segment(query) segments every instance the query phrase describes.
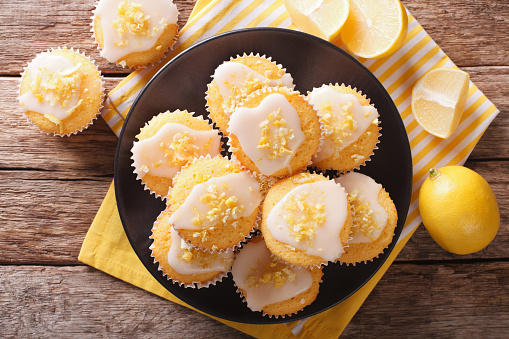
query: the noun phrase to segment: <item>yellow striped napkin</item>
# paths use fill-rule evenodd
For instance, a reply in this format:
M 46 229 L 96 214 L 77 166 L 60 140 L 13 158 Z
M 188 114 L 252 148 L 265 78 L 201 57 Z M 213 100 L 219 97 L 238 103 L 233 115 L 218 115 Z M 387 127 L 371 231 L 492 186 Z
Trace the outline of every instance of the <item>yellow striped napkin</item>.
M 445 140 L 430 135 L 419 126 L 412 115 L 410 104 L 412 87 L 416 80 L 429 70 L 440 67 L 456 67 L 419 24 L 413 16 L 409 14 L 408 34 L 405 43 L 394 55 L 380 59 L 359 59 L 381 82 L 393 99 L 400 113 L 407 131 L 412 151 L 413 171 L 413 188 L 410 208 L 404 229 L 395 248 L 383 266 L 367 284 L 344 302 L 320 314 L 303 320 L 278 325 L 251 325 L 219 320 L 235 328 L 257 337 L 271 338 L 275 337 L 288 338 L 338 337 L 406 243 L 421 221 L 418 210 L 418 191 L 429 168 L 463 164 L 487 127 L 499 112 L 474 84 L 470 83 L 469 96 L 464 114 L 454 135 Z M 102 116 L 115 133 L 119 134 L 130 107 L 143 87 L 166 62 L 193 44 L 217 34 L 241 28 L 263 26 L 295 29 L 291 22 L 281 0 L 198 0 L 187 24 L 180 32 L 180 37 L 169 57 L 161 64 L 134 72 L 125 79 L 108 95 Z M 109 191 L 85 239 L 79 257 L 81 261 L 137 286 L 180 304 L 186 305 L 172 295 L 155 280 L 137 258 L 126 237 L 119 218 L 112 186 Z

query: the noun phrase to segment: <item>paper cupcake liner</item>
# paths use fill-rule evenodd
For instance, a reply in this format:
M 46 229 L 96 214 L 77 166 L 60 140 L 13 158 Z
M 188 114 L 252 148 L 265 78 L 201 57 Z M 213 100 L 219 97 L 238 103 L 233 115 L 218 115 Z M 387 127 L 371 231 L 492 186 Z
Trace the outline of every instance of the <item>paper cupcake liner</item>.
M 330 262 L 331 263 L 336 263 L 339 258 L 332 260 L 324 261 L 319 264 L 303 265 L 294 264 L 287 261 L 271 251 L 274 256 L 281 262 L 295 268 L 302 267 L 311 268 L 318 267 L 316 268 L 328 266 Z M 349 235 L 349 239 L 347 241 L 343 246 L 344 251 L 349 247 L 349 242 L 352 238 L 353 231 L 350 229 Z M 293 251 L 295 250 L 302 251 L 304 255 L 308 255 L 303 250 L 295 248 L 289 244 L 285 244 L 287 247 Z M 329 180 L 332 180 L 321 173 L 317 172 L 312 169 L 307 173 L 312 174 L 317 174 L 323 176 Z M 346 193 L 345 187 L 340 186 L 342 190 Z M 307 181 L 303 181 L 302 184 L 308 183 Z M 285 243 L 279 242 L 283 244 Z M 324 260 L 326 259 L 321 258 Z
M 295 87 L 295 84 L 293 82 L 293 78 L 290 73 L 288 73 L 284 67 L 276 62 L 272 60 L 272 57 L 268 57 L 264 54 L 263 56 L 258 53 L 254 54 L 252 51 L 250 54 L 243 53 L 243 55 L 239 55 L 238 53 L 236 57 L 230 57 L 230 60 L 225 61 L 220 65 L 230 62 L 234 62 L 240 59 L 248 57 L 255 57 L 263 59 L 277 66 L 279 70 L 283 71 L 283 75 L 288 74 L 292 79 L 292 85 L 293 83 L 292 91 Z M 206 106 L 206 110 L 210 115 L 209 97 L 210 87 L 212 83 L 215 79 L 213 73 L 211 76 L 212 80 L 207 86 L 207 91 L 205 92 Z M 226 116 L 228 111 L 231 115 L 234 111 L 227 108 L 226 109 L 222 104 L 221 109 Z
M 287 90 L 288 94 L 293 94 L 295 93 L 305 101 L 308 102 L 305 96 L 298 91 L 285 87 L 266 87 L 258 90 L 252 93 L 245 98 L 239 105 L 242 105 L 244 102 L 253 98 L 261 93 L 273 92 L 278 93 L 282 88 Z M 243 168 L 246 170 L 253 172 L 253 171 L 249 169 L 240 161 L 235 153 L 239 149 L 232 145 L 232 139 L 229 134 L 227 138 L 227 144 L 228 148 L 231 153 L 231 158 L 242 164 Z M 289 174 L 285 175 L 275 176 L 271 175 L 267 175 L 257 172 L 258 174 L 267 178 L 274 178 L 276 181 L 299 173 L 301 172 L 305 172 L 307 167 L 311 164 L 311 160 L 303 167 Z M 320 136 L 319 145 L 323 142 L 321 135 Z M 228 128 L 227 133 L 232 134 Z
M 236 244 L 226 249 L 213 250 L 200 247 L 183 238 L 186 243 L 190 246 L 197 249 L 211 253 L 216 252 L 222 253 L 230 250 L 234 250 L 240 247 L 244 244 L 248 242 L 256 233 L 259 227 L 261 220 L 261 204 L 260 202 L 259 210 L 254 223 L 250 231 L 245 235 L 244 239 L 241 240 Z M 179 172 L 174 176 L 172 186 L 174 186 L 177 181 L 180 174 L 190 166 L 196 162 L 207 159 L 212 159 L 219 158 L 227 160 L 237 165 L 242 168 L 241 164 L 227 157 L 220 155 L 214 157 L 208 156 L 202 156 L 195 158 L 190 162 L 183 166 Z M 244 170 L 246 172 L 258 181 L 257 174 L 250 171 Z M 181 235 L 178 229 L 176 229 L 177 233 L 181 236 Z M 168 198 L 171 194 L 171 189 L 170 189 L 168 196 Z M 264 197 L 262 193 L 262 203 Z M 166 200 L 169 201 L 169 199 Z
M 262 310 L 263 311 L 255 311 L 250 308 L 249 307 L 246 298 L 245 294 L 241 291 L 241 289 L 237 284 L 235 280 L 236 279 L 232 279 L 234 287 L 235 287 L 237 293 L 239 294 L 242 301 L 246 306 L 247 308 L 253 312 L 261 312 L 263 316 L 266 316 L 270 318 L 277 318 L 275 319 L 289 317 L 302 311 L 306 307 L 312 304 L 312 303 L 305 305 L 300 309 L 294 312 L 291 312 L 287 314 L 281 315 L 273 315 L 269 314 Z M 283 263 L 293 268 L 302 268 L 302 266 L 296 266 L 289 264 L 284 261 L 280 261 Z M 320 280 L 319 284 L 323 283 L 323 274 Z M 259 235 L 263 240 L 263 235 Z M 272 255 L 277 259 L 279 259 L 279 258 Z M 305 267 L 311 269 L 313 269 L 310 267 Z
M 366 264 L 369 262 L 371 262 L 376 259 L 380 257 L 388 248 L 390 244 L 389 242 L 389 245 L 388 245 L 382 249 L 382 251 L 372 258 L 367 260 L 361 260 L 354 262 L 347 262 L 341 261 L 341 257 L 336 261 L 342 265 L 350 266 L 348 265 L 356 266 L 356 264 Z M 393 236 L 394 238 L 394 233 Z
M 357 166 L 351 169 L 347 170 L 337 170 L 332 168 L 328 168 L 324 170 L 319 169 L 313 164 L 313 160 L 318 155 L 319 151 L 314 155 L 313 154 L 311 164 L 308 166 L 325 174 L 327 172 L 328 172 L 327 176 L 331 177 L 336 177 L 341 174 L 345 174 L 351 172 L 355 170 L 360 170 L 361 167 L 366 165 L 371 159 L 377 149 L 380 142 L 381 131 L 381 127 L 379 125 L 379 119 L 380 115 L 378 114 L 377 120 L 378 132 L 377 141 L 373 149 L 369 155 L 364 159 L 364 161 Z M 355 91 L 361 95 L 369 102 L 372 107 L 376 107 L 370 102 L 370 98 L 367 97 L 366 94 L 362 94 L 362 91 L 358 91 L 356 87 L 352 88 L 351 85 L 346 85 L 343 83 L 339 85 L 339 82 L 334 84 L 330 83 L 328 86 L 334 87 L 332 86 L 342 86 Z M 324 126 L 320 118 L 321 128 L 321 135 L 322 141 L 321 145 L 323 144 L 323 140 L 325 140 L 325 135 Z M 323 85 L 319 87 L 314 87 L 313 90 L 320 88 L 327 85 Z M 308 99 L 310 91 L 306 97 Z
M 134 168 L 133 173 L 136 174 L 136 180 L 140 180 L 143 186 L 144 186 L 144 190 L 148 190 L 152 194 L 158 199 L 165 200 L 170 193 L 172 186 L 169 187 L 168 192 L 165 196 L 162 196 L 156 192 L 151 189 L 143 180 L 143 176 L 140 176 L 141 170 L 136 168 L 134 164 L 134 156 L 131 149 L 132 156 L 130 158 L 132 161 L 131 166 Z M 198 115 L 194 112 L 189 112 L 186 110 L 177 109 L 171 112 L 169 110 L 160 113 L 154 116 L 147 122 L 145 124 L 140 130 L 140 133 L 143 128 L 147 127 L 150 122 L 162 115 L 170 113 L 187 113 L 191 115 L 195 118 L 206 122 L 210 125 L 212 129 L 218 131 L 211 123 L 209 119 L 207 119 L 200 115 Z M 221 142 L 221 150 L 223 149 L 222 140 Z M 170 178 L 172 181 L 173 183 L 173 178 Z M 188 127 L 190 126 L 185 126 Z M 133 144 L 134 146 L 134 141 Z
M 181 287 L 190 288 L 197 288 L 195 289 L 206 288 L 216 285 L 217 283 L 222 281 L 228 274 L 231 270 L 231 265 L 229 269 L 222 272 L 217 275 L 212 279 L 207 281 L 201 282 L 202 281 L 197 281 L 190 283 L 179 282 L 176 278 L 171 277 L 168 273 L 164 271 L 164 269 L 161 264 L 157 260 L 153 253 L 154 245 L 153 243 L 148 247 L 151 251 L 150 255 L 153 259 L 153 263 L 158 265 L 158 271 L 162 272 L 163 276 L 167 278 L 167 280 Z M 155 223 L 160 220 L 164 212 L 168 210 L 167 207 L 157 218 Z M 157 227 L 153 226 L 152 233 L 149 237 L 150 239 L 154 240 L 153 233 L 156 228 Z
M 45 131 L 41 129 L 27 116 L 25 111 L 23 111 L 23 114 L 29 123 L 36 126 L 41 132 L 46 134 L 52 136 L 68 137 L 72 135 L 75 135 L 85 130 L 90 126 L 93 125 L 94 121 L 99 117 L 100 113 L 104 106 L 105 92 L 105 85 L 104 78 L 94 60 L 77 49 L 64 47 L 60 47 L 48 49 L 47 51 L 36 54 L 36 58 L 40 54 L 46 53 L 50 53 L 56 50 L 66 50 L 74 52 L 86 58 L 95 68 L 98 73 L 100 79 L 101 85 L 101 95 L 100 104 L 97 113 L 92 117 L 90 121 L 81 127 L 72 132 L 64 133 L 51 132 Z M 20 80 L 17 86 L 18 88 L 18 93 L 17 100 L 19 104 L 20 98 L 21 84 L 23 81 L 26 72 L 30 63 L 23 67 L 23 71 L 20 75 Z M 34 57 L 32 61 L 35 59 Z
M 152 62 L 147 64 L 134 67 L 131 67 L 125 63 L 125 61 L 119 63 L 116 61 L 110 61 L 101 55 L 102 50 L 99 45 L 96 39 L 94 26 L 94 22 L 96 14 L 97 7 L 100 1 L 101 0 L 95 1 L 94 9 L 92 10 L 93 16 L 90 17 L 91 21 L 90 24 L 91 28 L 90 31 L 92 34 L 91 36 L 94 41 L 96 45 L 97 50 L 99 50 L 101 57 L 110 63 L 115 63 L 119 67 L 130 69 L 142 69 L 155 66 L 165 59 L 168 55 L 168 52 L 173 49 L 173 47 L 178 40 L 180 35 L 179 34 L 179 27 L 176 21 L 174 24 L 177 26 L 177 32 L 173 39 L 173 43 L 167 47 L 166 51 L 163 54 L 161 58 Z M 177 17 L 181 14 L 177 6 Z

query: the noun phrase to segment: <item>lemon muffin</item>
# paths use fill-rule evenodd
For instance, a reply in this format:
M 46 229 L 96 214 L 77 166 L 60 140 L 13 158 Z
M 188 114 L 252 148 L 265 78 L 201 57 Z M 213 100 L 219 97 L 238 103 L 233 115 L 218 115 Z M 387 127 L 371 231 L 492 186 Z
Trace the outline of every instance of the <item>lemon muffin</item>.
M 172 112 L 168 111 L 159 114 L 151 119 L 140 131 L 136 138 L 139 140 L 134 142 L 131 152 L 133 161 L 134 171 L 145 186 L 158 197 L 166 198 L 173 178 L 183 166 L 197 157 L 209 155 L 213 157 L 219 154 L 221 150 L 221 138 L 218 131 L 213 129 L 211 125 L 200 117 L 195 117 L 190 112 L 177 110 Z
M 153 226 L 151 238 L 154 241 L 150 247 L 155 263 L 159 263 L 159 268 L 167 278 L 182 286 L 189 287 L 207 287 L 214 284 L 225 276 L 230 269 L 233 262 L 234 254 L 233 250 L 221 253 L 202 251 L 192 247 L 180 238 L 177 232 L 172 228 L 168 222 L 170 215 L 169 210 L 164 210 L 158 217 Z
M 273 177 L 285 176 L 293 174 L 305 168 L 318 149 L 320 141 L 320 127 L 317 113 L 299 92 L 283 87 L 263 88 L 253 93 L 248 97 L 236 108 L 229 121 L 229 139 L 230 150 L 239 162 L 249 170 Z
M 341 172 L 347 172 L 364 164 L 370 157 L 376 147 L 379 138 L 378 113 L 367 98 L 355 89 L 348 86 L 335 84 L 337 85 L 324 85 L 307 94 L 308 100 L 318 112 L 322 126 L 322 133 L 324 140 L 319 152 L 313 157 L 313 165 L 323 171 L 331 169 Z
M 95 39 L 101 50 L 101 56 L 108 60 L 124 67 L 137 68 L 159 61 L 177 40 L 178 28 L 177 22 L 178 10 L 172 0 L 137 0 L 133 2 L 128 0 L 99 0 L 94 12 L 92 27 Z
M 396 208 L 388 193 L 384 190 L 382 186 L 369 177 L 360 173 L 352 172 L 334 180 L 341 184 L 347 192 L 353 211 L 352 239 L 348 242 L 349 246 L 345 249 L 345 253 L 340 257 L 339 261 L 343 263 L 352 264 L 369 261 L 381 254 L 384 250 L 392 241 L 397 223 L 397 213 Z
M 173 185 L 168 201 L 171 214 L 169 222 L 178 232 L 183 239 L 195 247 L 211 251 L 223 251 L 235 248 L 250 235 L 256 223 L 262 197 L 258 181 L 249 173 L 245 171 L 237 164 L 221 156 L 197 159 L 186 167 L 174 178 Z
M 264 56 L 254 55 L 252 53 L 249 55 L 238 56 L 227 61 L 217 67 L 214 73 L 212 82 L 208 86 L 206 94 L 207 108 L 209 112 L 209 116 L 217 125 L 224 134 L 227 135 L 228 123 L 230 117 L 235 107 L 252 92 L 265 87 L 278 87 L 283 86 L 294 89 L 293 80 L 290 74 L 285 72 L 284 68 Z
M 64 47 L 39 54 L 29 63 L 22 75 L 20 86 L 19 101 L 26 116 L 43 131 L 49 134 L 64 136 L 74 134 L 88 127 L 98 115 L 102 106 L 104 95 L 103 81 L 99 70 L 89 58 L 78 52 Z
M 320 267 L 307 268 L 303 267 L 293 267 L 280 261 L 271 254 L 261 237 L 257 237 L 243 246 L 236 256 L 232 269 L 233 280 L 247 305 L 252 311 L 261 311 L 265 315 L 279 317 L 294 314 L 313 302 L 317 297 L 322 276 L 322 271 Z
M 336 261 L 343 253 L 350 235 L 350 230 L 352 223 L 352 211 L 344 188 L 335 182 L 317 174 L 301 173 L 277 182 L 268 192 L 262 207 L 262 220 L 260 228 L 268 248 L 276 256 L 292 265 L 305 266 L 317 266 Z

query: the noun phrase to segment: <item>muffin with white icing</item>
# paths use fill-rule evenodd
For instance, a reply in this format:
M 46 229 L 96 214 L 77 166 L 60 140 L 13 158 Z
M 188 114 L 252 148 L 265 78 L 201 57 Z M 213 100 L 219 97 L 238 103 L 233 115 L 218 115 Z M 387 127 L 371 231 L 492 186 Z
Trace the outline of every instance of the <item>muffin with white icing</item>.
M 256 91 L 246 98 L 234 111 L 229 120 L 229 139 L 230 150 L 238 161 L 248 170 L 272 177 L 288 176 L 298 172 L 306 167 L 317 150 L 320 142 L 320 127 L 317 113 L 299 92 L 283 87 L 271 87 Z
M 131 150 L 133 162 L 134 172 L 146 187 L 158 197 L 165 198 L 172 184 L 172 179 L 184 165 L 198 157 L 209 155 L 213 157 L 219 154 L 221 150 L 221 138 L 218 131 L 212 128 L 210 124 L 201 117 L 196 117 L 190 112 L 177 110 L 172 112 L 168 111 L 159 114 L 151 119 L 140 131 L 136 137 L 139 141 L 135 141 Z
M 227 135 L 228 125 L 228 121 L 236 106 L 251 93 L 265 87 L 283 87 L 294 88 L 293 80 L 291 76 L 281 65 L 277 64 L 268 57 L 250 54 L 250 55 L 237 56 L 236 58 L 231 58 L 216 68 L 214 73 L 212 82 L 208 85 L 208 89 L 206 93 L 207 109 L 209 112 L 209 116 L 217 125 L 224 134 Z
M 304 266 L 318 266 L 336 261 L 344 252 L 349 238 L 352 221 L 352 210 L 345 191 L 341 185 L 318 174 L 301 173 L 279 181 L 271 187 L 262 205 L 262 220 L 260 228 L 268 248 L 277 257 L 293 265 Z
M 369 261 L 375 258 L 385 250 L 392 241 L 398 218 L 396 208 L 389 195 L 380 184 L 376 183 L 372 178 L 363 174 L 355 172 L 351 172 L 343 176 L 335 179 L 335 181 L 341 184 L 346 190 L 348 195 L 348 199 L 352 206 L 353 211 L 352 238 L 348 241 L 349 246 L 345 249 L 345 253 L 340 257 L 339 261 L 343 263 L 352 264 Z
M 173 187 L 167 200 L 171 214 L 169 222 L 184 240 L 195 247 L 210 251 L 225 251 L 239 246 L 242 241 L 246 240 L 254 229 L 256 223 L 262 196 L 259 183 L 255 177 L 241 168 L 239 164 L 220 156 L 197 159 L 182 169 L 173 181 Z
M 43 131 L 49 134 L 64 136 L 74 134 L 88 127 L 98 115 L 102 106 L 104 95 L 103 81 L 99 70 L 89 58 L 71 49 L 61 48 L 38 54 L 28 65 L 22 75 L 20 86 L 19 102 L 26 116 Z
M 267 248 L 262 238 L 257 237 L 242 247 L 236 256 L 232 269 L 233 280 L 247 305 L 253 311 L 259 311 L 266 315 L 279 317 L 294 314 L 313 302 L 317 297 L 322 276 L 322 269 L 318 267 L 309 268 L 303 267 L 293 267 L 275 258 Z
M 150 247 L 155 263 L 159 263 L 159 268 L 167 278 L 182 286 L 189 287 L 207 287 L 214 284 L 222 279 L 230 269 L 233 262 L 234 254 L 232 250 L 223 253 L 202 251 L 192 247 L 180 238 L 177 232 L 172 228 L 168 222 L 170 215 L 168 210 L 164 210 L 158 217 L 153 226 L 151 238 L 154 241 Z
M 375 148 L 379 138 L 378 115 L 377 109 L 370 104 L 370 100 L 360 92 L 348 86 L 335 84 L 337 85 L 324 85 L 318 88 L 314 88 L 307 96 L 308 100 L 318 112 L 322 126 L 323 143 L 320 147 L 320 151 L 312 158 L 313 166 L 323 171 L 331 169 L 341 172 L 346 172 L 365 164 L 369 159 Z
M 172 0 L 139 0 L 133 1 L 125 0 L 99 0 L 94 12 L 92 26 L 95 39 L 101 50 L 101 56 L 108 60 L 124 67 L 137 68 L 159 61 L 177 40 L 178 28 L 177 22 L 178 10 Z

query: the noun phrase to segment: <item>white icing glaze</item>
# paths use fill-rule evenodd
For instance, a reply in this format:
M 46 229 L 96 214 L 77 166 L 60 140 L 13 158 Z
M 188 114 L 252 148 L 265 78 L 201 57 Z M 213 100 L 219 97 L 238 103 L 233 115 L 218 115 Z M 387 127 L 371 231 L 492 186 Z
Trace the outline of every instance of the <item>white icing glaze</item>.
M 81 75 L 77 72 L 81 64 L 76 65 L 68 59 L 62 56 L 51 54 L 46 52 L 38 55 L 34 59 L 28 66 L 24 74 L 24 81 L 29 81 L 32 87 L 36 88 L 42 96 L 42 101 L 38 100 L 31 89 L 20 96 L 19 101 L 24 111 L 33 111 L 45 115 L 49 115 L 61 120 L 65 119 L 73 112 L 79 101 L 80 91 Z M 63 102 L 57 91 L 49 88 L 45 90 L 41 86 L 37 84 L 37 78 L 41 79 L 41 85 L 48 81 L 53 82 L 58 79 L 64 84 L 68 83 L 72 88 L 73 93 L 67 102 Z
M 265 273 L 271 273 L 270 268 L 272 257 L 270 252 L 265 245 L 264 241 L 253 242 L 253 241 L 244 246 L 236 256 L 232 269 L 233 280 L 238 287 L 243 290 L 247 305 L 252 311 L 262 311 L 263 307 L 290 299 L 301 293 L 307 291 L 311 286 L 313 281 L 311 273 L 306 269 L 302 267 L 296 268 L 279 262 L 277 268 L 285 278 L 284 282 L 278 288 L 273 280 L 268 281 L 263 278 Z
M 344 251 L 340 237 L 340 233 L 346 220 L 348 211 L 346 191 L 338 184 L 331 180 L 303 184 L 293 189 L 288 193 L 273 207 L 266 220 L 268 228 L 272 236 L 278 241 L 286 244 L 291 247 L 299 249 L 310 255 L 314 255 L 330 262 L 338 258 Z
M 227 223 L 231 223 L 235 225 L 239 218 L 248 216 L 252 214 L 261 202 L 262 198 L 258 181 L 246 172 L 234 173 L 219 177 L 214 177 L 193 187 L 190 193 L 183 203 L 170 217 L 169 222 L 176 229 L 182 229 L 201 230 L 213 227 L 219 227 Z
M 332 87 L 324 84 L 322 87 L 313 89 L 309 94 L 308 98 L 310 103 L 318 113 L 321 121 L 325 127 L 325 138 L 320 152 L 316 154 L 313 160 L 316 163 L 333 155 L 335 151 L 341 150 L 357 140 L 366 130 L 373 121 L 378 118 L 378 111 L 372 106 L 363 106 L 355 95 L 351 94 L 341 94 Z M 353 120 L 350 125 L 347 124 L 348 114 L 345 108 L 350 112 Z M 351 104 L 351 108 L 346 108 Z
M 265 175 L 271 175 L 279 170 L 283 168 L 289 167 L 290 162 L 298 148 L 305 141 L 305 136 L 301 129 L 301 122 L 298 114 L 296 110 L 288 101 L 285 96 L 279 93 L 272 93 L 265 97 L 258 107 L 251 108 L 245 107 L 237 107 L 231 117 L 229 123 L 229 132 L 235 135 L 238 139 L 244 153 L 253 161 L 260 172 Z M 265 142 L 261 142 L 265 131 L 268 138 Z M 280 138 L 282 135 L 287 137 Z M 267 147 L 263 148 L 264 143 Z
M 168 264 L 178 273 L 187 275 L 194 274 L 200 274 L 210 272 L 223 272 L 228 270 L 231 266 L 233 262 L 234 253 L 232 250 L 220 253 L 216 252 L 212 253 L 196 249 L 189 245 L 180 237 L 176 231 L 172 227 L 171 232 L 171 245 L 168 254 Z
M 388 215 L 386 211 L 380 204 L 378 200 L 379 193 L 383 185 L 376 183 L 371 177 L 355 172 L 351 172 L 341 177 L 334 180 L 341 184 L 345 189 L 351 199 L 355 199 L 352 203 L 354 212 L 353 214 L 352 239 L 348 243 L 368 243 L 377 240 L 380 236 L 387 223 Z M 369 223 L 374 227 L 371 231 L 359 229 L 360 222 L 358 218 L 364 218 L 364 223 L 369 219 L 366 218 L 372 218 L 372 223 Z M 356 215 L 357 202 L 369 205 L 365 208 L 368 210 L 369 216 L 361 215 Z
M 178 11 L 176 6 L 172 0 L 137 0 L 133 1 L 115 0 L 100 0 L 95 11 L 95 16 L 101 18 L 101 26 L 103 34 L 104 45 L 100 52 L 101 56 L 112 62 L 117 62 L 123 57 L 133 52 L 139 52 L 148 50 L 153 47 L 158 39 L 169 24 L 176 24 L 178 15 Z M 124 3 L 135 5 L 141 5 L 142 18 L 138 18 L 136 22 L 139 26 L 146 18 L 147 29 L 144 36 L 137 34 L 133 34 L 127 31 L 121 35 L 115 28 L 113 23 L 118 21 L 121 17 L 119 14 L 119 6 Z
M 283 86 L 293 89 L 294 87 L 293 80 L 290 74 L 286 73 L 279 78 L 275 79 L 269 79 L 253 70 L 249 67 L 239 62 L 225 62 L 216 68 L 214 75 L 214 79 L 218 87 L 223 100 L 223 110 L 229 117 L 232 113 L 234 107 L 227 102 L 233 98 L 237 104 L 253 91 L 262 87 L 279 87 Z
M 155 176 L 168 178 L 172 179 L 184 164 L 196 157 L 203 156 L 209 154 L 213 157 L 219 154 L 220 150 L 220 136 L 217 130 L 201 131 L 194 130 L 184 125 L 176 123 L 165 123 L 152 137 L 139 141 L 133 143 L 132 151 L 135 169 L 134 172 L 141 178 L 148 174 Z M 191 153 L 187 154 L 179 152 L 178 143 L 188 139 L 192 149 Z

